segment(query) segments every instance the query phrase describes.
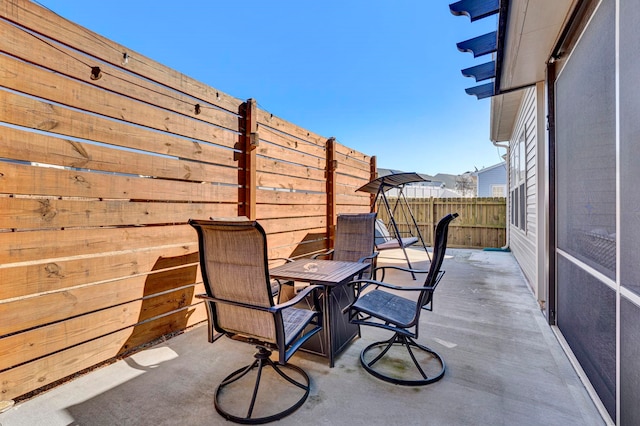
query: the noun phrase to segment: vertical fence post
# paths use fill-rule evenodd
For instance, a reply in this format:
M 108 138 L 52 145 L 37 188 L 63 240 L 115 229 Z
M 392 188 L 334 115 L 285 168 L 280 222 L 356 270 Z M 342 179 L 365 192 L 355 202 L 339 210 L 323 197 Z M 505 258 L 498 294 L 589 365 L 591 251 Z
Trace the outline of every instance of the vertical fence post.
M 370 162 L 370 176 L 369 181 L 371 181 L 377 178 L 377 158 L 376 156 L 372 156 Z M 373 212 L 377 210 L 375 204 L 374 206 L 376 195 L 374 194 L 370 194 L 370 211 Z
M 257 116 L 257 102 L 253 99 L 249 99 L 240 106 L 240 130 L 241 130 L 239 147 L 241 151 L 239 165 L 239 208 L 239 216 L 245 216 L 252 220 L 256 220 L 256 193 L 257 189 L 256 168 L 256 149 L 259 143 Z
M 327 199 L 326 210 L 326 218 L 327 240 L 328 248 L 333 248 L 334 244 L 335 228 L 337 219 L 336 200 L 336 190 L 337 160 L 335 157 L 335 138 L 332 137 L 327 140 L 326 147 L 326 195 Z

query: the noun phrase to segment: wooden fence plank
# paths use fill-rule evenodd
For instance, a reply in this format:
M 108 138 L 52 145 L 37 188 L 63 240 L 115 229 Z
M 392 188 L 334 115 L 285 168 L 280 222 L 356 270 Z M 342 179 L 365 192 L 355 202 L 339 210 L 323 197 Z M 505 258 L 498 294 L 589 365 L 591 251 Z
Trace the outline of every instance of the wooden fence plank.
M 134 301 L 97 311 L 45 326 L 10 335 L 0 339 L 0 371 L 70 347 L 119 330 L 136 325 L 143 321 L 180 310 L 185 306 L 189 306 L 200 302 L 193 296 L 204 292 L 204 287 L 201 283 L 194 286 L 180 289 L 162 295 Z
M 198 244 L 194 237 L 193 243 L 180 243 L 175 246 L 165 246 L 158 248 L 146 248 L 119 253 L 98 253 L 93 256 L 85 256 L 69 259 L 43 259 L 39 261 L 0 265 L 0 271 L 3 277 L 2 288 L 2 300 L 10 299 L 43 294 L 82 285 L 92 284 L 129 277 L 143 275 L 169 268 L 175 268 L 198 264 Z M 154 281 L 154 287 L 148 286 L 144 288 L 144 296 L 148 296 L 154 292 L 166 291 L 174 287 L 159 287 L 166 282 Z M 201 279 L 197 276 L 196 281 Z
M 323 146 L 328 138 L 316 134 L 306 129 L 300 127 L 259 108 L 258 113 L 258 122 L 261 126 L 259 127 L 268 127 L 282 133 L 290 135 L 303 141 L 306 141 L 314 145 Z
M 52 383 L 58 380 L 117 356 L 122 346 L 128 339 L 132 332 L 131 327 L 117 332 L 88 342 L 37 360 L 0 373 L 0 393 L 4 399 L 11 399 Z
M 38 195 L 51 195 L 65 197 L 95 197 L 117 199 L 130 199 L 168 201 L 178 201 L 187 200 L 196 202 L 213 201 L 223 202 L 237 199 L 237 187 L 208 184 L 204 185 L 199 182 L 191 182 L 128 176 L 71 170 L 63 170 L 56 168 L 33 166 L 27 166 L 20 164 L 0 163 L 0 178 L 3 182 L 2 191 L 9 194 Z
M 0 371 L 67 348 L 133 325 L 137 323 L 143 300 L 137 300 L 125 304 L 109 308 L 38 328 L 0 338 Z
M 258 155 L 267 159 L 268 160 L 285 162 L 313 168 L 320 170 L 324 170 L 325 164 L 325 155 L 319 156 L 308 154 L 301 150 L 295 150 L 278 145 L 266 143 L 260 143 L 257 150 Z
M 358 160 L 358 162 L 366 164 L 368 166 L 370 163 L 372 157 L 366 154 L 357 151 L 338 142 L 336 144 L 336 151 L 339 157 L 343 156 L 347 158 Z M 364 165 L 361 167 L 365 167 Z
M 167 246 L 171 247 L 181 244 L 191 244 L 198 239 L 192 227 L 188 225 L 177 225 L 175 226 L 143 227 L 111 228 L 50 230 L 25 232 L 0 232 L 0 247 L 4 247 L 0 254 L 0 264 L 1 268 L 16 266 L 10 264 L 20 262 L 39 262 L 70 257 L 86 257 L 90 255 L 103 255 L 107 253 L 125 252 L 154 247 Z
M 7 57 L 3 57 L 3 67 L 7 67 L 7 73 L 16 75 L 25 74 L 33 79 L 19 78 L 1 78 L 6 73 L 0 73 L 0 84 L 13 90 L 19 91 L 45 99 L 52 102 L 95 113 L 113 119 L 146 127 L 157 131 L 178 134 L 216 144 L 218 140 L 214 134 L 223 130 L 208 123 L 152 106 L 111 93 L 102 89 L 89 86 Z M 221 123 L 225 127 L 238 127 L 236 117 L 226 115 Z M 82 92 L 82 97 L 76 94 Z M 229 123 L 237 123 L 233 126 Z M 59 89 L 64 86 L 64 90 Z
M 120 68 L 126 69 L 133 73 L 143 76 L 148 79 L 159 83 L 232 112 L 237 112 L 238 108 L 242 101 L 184 75 L 134 51 L 103 37 L 98 34 L 62 18 L 54 13 L 27 0 L 13 0 L 0 2 L 0 16 L 10 21 L 30 29 L 35 33 L 45 35 L 66 45 Z
M 201 303 L 192 307 L 185 308 L 175 314 L 142 324 L 137 327 L 130 327 L 54 354 L 0 373 L 0 394 L 7 399 L 12 399 L 24 394 L 111 359 L 128 350 L 153 339 L 153 336 L 158 336 L 182 329 L 200 322 L 206 317 L 205 306 Z
M 304 154 L 321 158 L 325 158 L 325 147 L 323 144 L 319 145 L 314 143 L 301 140 L 290 135 L 284 134 L 267 126 L 259 125 L 258 129 L 261 141 L 268 142 L 264 145 L 267 147 L 271 145 L 277 146 Z M 271 151 L 263 151 L 264 155 L 271 155 L 277 158 L 281 151 L 269 152 Z
M 294 246 L 305 242 L 321 240 L 322 239 L 326 239 L 326 228 L 316 228 L 314 229 L 307 229 L 289 232 L 285 233 L 271 234 L 267 236 L 267 243 L 269 248 L 275 248 L 283 246 Z
M 365 183 L 369 181 L 369 177 L 368 168 L 369 164 L 357 158 L 348 157 L 343 155 L 338 154 L 336 157 L 337 161 L 338 159 L 340 171 L 349 174 L 356 174 L 357 176 L 358 171 L 367 171 L 366 176 L 361 176 L 361 179 L 365 179 L 367 181 Z M 363 153 L 361 157 L 366 158 Z
M 344 162 L 338 161 L 338 171 L 340 174 L 356 178 L 360 181 L 365 182 L 359 186 L 361 186 L 366 183 L 370 180 L 370 173 L 369 166 L 365 163 L 362 164 L 368 167 L 364 168 L 365 167 L 354 167 Z
M 0 85 L 22 92 L 74 107 L 130 122 L 176 133 L 188 135 L 199 127 L 214 124 L 235 131 L 239 128 L 237 116 L 212 108 L 195 108 L 196 101 L 176 98 L 177 94 L 162 94 L 157 91 L 162 88 L 152 88 L 139 94 L 137 99 L 130 98 L 133 90 L 143 91 L 141 85 L 149 82 L 138 78 L 134 83 L 122 81 L 123 74 L 106 65 L 101 66 L 101 78 L 94 81 L 91 77 L 91 67 L 83 62 L 87 60 L 62 47 L 54 47 L 36 37 L 25 37 L 23 32 L 14 26 L 0 20 L 0 32 L 14 40 L 3 38 L 4 42 L 0 42 L 0 49 L 21 59 L 33 61 L 38 67 L 7 56 L 2 57 L 4 71 L 0 76 Z M 10 76 L 23 75 L 19 80 Z M 210 121 L 204 121 L 205 112 Z M 159 104 L 160 108 L 151 107 Z M 174 110 L 177 114 L 167 112 Z
M 275 204 L 271 205 L 258 205 L 257 219 L 291 218 L 316 216 L 320 214 L 325 215 L 326 213 L 326 204 L 321 204 L 299 205 L 298 204 L 286 205 L 280 205 Z
M 270 259 L 279 258 L 291 258 L 295 259 L 302 258 L 307 258 L 314 254 L 326 251 L 328 247 L 328 240 L 326 239 L 307 241 L 296 244 L 271 248 L 268 251 L 268 256 Z
M 258 204 L 263 204 L 262 209 L 266 208 L 266 205 L 272 204 L 273 205 L 320 205 L 325 206 L 326 202 L 326 194 L 322 193 L 293 192 L 287 191 L 278 191 L 274 190 L 258 189 L 257 194 L 257 200 Z
M 96 145 L 58 137 L 49 136 L 8 127 L 2 129 L 0 136 L 0 157 L 4 158 L 69 167 L 174 179 L 198 181 L 215 181 L 221 183 L 237 184 L 237 170 L 233 168 L 163 156 L 151 155 L 135 152 L 126 152 L 112 147 Z M 217 161 L 229 164 L 234 164 L 228 155 L 218 155 Z
M 344 193 L 355 193 L 357 189 L 363 185 L 363 179 L 354 177 L 340 173 L 337 173 L 337 184 L 342 186 L 346 189 Z M 340 166 L 338 166 L 339 171 Z
M 141 225 L 160 224 L 183 224 L 192 218 L 226 217 L 235 216 L 237 212 L 237 205 L 233 204 L 212 203 L 164 202 L 134 202 L 127 200 L 82 200 L 76 199 L 0 197 L 0 229 L 19 229 L 23 230 L 34 229 L 111 226 Z
M 321 181 L 325 179 L 325 173 L 324 169 L 319 169 L 312 167 L 283 162 L 263 157 L 259 157 L 257 167 L 257 171 L 264 173 L 270 173 L 285 176 L 289 176 L 306 179 Z
M 262 188 L 273 188 L 291 190 L 322 192 L 326 189 L 325 181 L 321 179 L 321 181 L 282 175 L 260 172 L 262 173 L 257 173 L 257 185 Z
M 197 304 L 189 306 L 153 320 L 144 322 L 137 325 L 133 328 L 133 333 L 123 345 L 119 354 L 126 352 L 154 340 L 161 336 L 180 331 L 207 320 L 205 304 L 201 302 Z
M 337 199 L 337 204 L 350 205 L 354 205 L 367 206 L 366 210 L 370 210 L 370 198 L 368 194 L 360 193 L 356 193 L 352 195 L 338 194 Z
M 258 220 L 268 234 L 288 232 L 299 230 L 317 229 L 326 227 L 326 216 L 306 216 L 308 217 L 276 218 Z
M 202 141 L 186 139 L 124 123 L 102 118 L 5 91 L 0 91 L 0 112 L 5 122 L 16 125 L 111 145 L 208 162 L 218 162 L 222 165 L 235 166 L 234 152 L 230 149 L 222 149 L 219 147 L 234 148 L 238 141 L 237 134 L 213 127 L 208 132 L 210 139 L 220 146 L 214 146 Z
M 0 45 L 0 49 L 8 54 L 35 64 L 89 85 L 102 88 L 118 94 L 166 109 L 210 123 L 219 125 L 238 131 L 237 115 L 217 108 L 209 107 L 202 101 L 167 88 L 148 80 L 104 63 L 99 64 L 101 78 L 93 80 L 91 65 L 98 65 L 82 54 L 59 45 L 55 46 L 36 34 L 26 38 L 24 30 L 0 20 L 0 32 L 4 33 Z M 26 63 L 11 62 L 6 56 L 3 65 L 7 71 L 0 81 L 4 84 L 8 82 L 7 77 L 13 75 L 25 75 L 24 79 L 16 79 L 10 84 L 25 84 L 27 80 L 31 80 L 30 85 L 46 90 L 37 90 L 35 95 L 46 97 L 47 88 L 37 84 L 38 80 L 33 81 L 35 76 L 45 71 L 32 68 L 28 69 Z M 45 75 L 41 82 L 47 81 L 49 76 Z M 22 91 L 29 93 L 29 88 L 25 87 Z M 200 106 L 196 111 L 196 103 Z
M 0 336 L 63 320 L 120 304 L 143 298 L 146 291 L 147 286 L 155 287 L 159 285 L 154 281 L 160 281 L 168 275 L 173 280 L 161 285 L 172 286 L 172 288 L 194 284 L 198 265 L 188 265 L 182 268 L 166 271 L 160 278 L 155 274 L 141 275 L 104 283 L 67 289 L 62 291 L 0 303 L 0 317 L 4 318 L 0 325 Z

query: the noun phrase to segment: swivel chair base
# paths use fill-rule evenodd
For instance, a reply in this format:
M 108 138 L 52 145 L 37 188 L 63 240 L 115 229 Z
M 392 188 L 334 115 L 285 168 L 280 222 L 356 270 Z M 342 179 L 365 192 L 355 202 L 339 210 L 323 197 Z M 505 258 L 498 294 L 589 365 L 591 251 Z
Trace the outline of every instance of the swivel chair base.
M 386 341 L 375 342 L 362 350 L 360 360 L 363 367 L 367 372 L 380 379 L 395 384 L 409 386 L 420 386 L 429 384 L 438 381 L 444 376 L 445 370 L 445 364 L 439 354 L 427 347 L 416 342 L 410 337 L 396 333 L 392 338 Z M 376 368 L 375 370 L 374 365 L 384 357 L 393 346 L 404 346 L 407 350 L 413 364 L 422 378 L 416 379 L 408 379 L 395 376 Z M 420 362 L 416 357 L 415 349 L 429 355 L 428 363 L 430 368 L 427 369 L 425 362 Z M 384 348 L 373 358 L 367 361 L 367 356 L 371 350 L 376 348 Z M 437 365 L 436 371 L 429 376 L 424 370 L 433 370 L 432 363 Z
M 216 411 L 226 419 L 233 422 L 244 424 L 262 424 L 282 419 L 300 408 L 306 400 L 309 394 L 310 387 L 309 385 L 310 381 L 308 376 L 305 371 L 298 367 L 290 364 L 280 365 L 274 362 L 270 359 L 271 351 L 263 347 L 259 346 L 259 351 L 254 355 L 255 359 L 253 363 L 245 367 L 238 369 L 225 378 L 217 388 L 214 400 L 214 404 Z M 290 383 L 303 390 L 304 394 L 294 403 L 287 408 L 276 413 L 260 417 L 253 417 L 253 413 L 260 385 L 260 380 L 265 366 L 269 366 L 284 379 Z M 221 406 L 220 401 L 221 394 L 224 393 L 225 387 L 243 378 L 256 367 L 257 369 L 255 383 L 253 389 L 250 403 L 245 417 L 234 414 Z M 285 369 L 294 371 L 300 375 L 304 383 L 297 381 L 283 371 Z M 266 393 L 271 391 L 267 385 Z M 285 395 L 276 395 L 279 397 L 285 397 Z

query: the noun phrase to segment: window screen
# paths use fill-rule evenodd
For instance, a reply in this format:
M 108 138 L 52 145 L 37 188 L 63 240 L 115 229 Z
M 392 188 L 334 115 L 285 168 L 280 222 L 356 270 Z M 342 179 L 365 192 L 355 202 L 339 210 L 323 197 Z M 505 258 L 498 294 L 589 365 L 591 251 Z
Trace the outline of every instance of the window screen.
M 621 285 L 631 290 L 636 294 L 640 294 L 640 189 L 640 119 L 640 85 L 638 85 L 638 73 L 640 69 L 640 45 L 638 41 L 640 34 L 638 23 L 640 19 L 640 8 L 636 2 L 624 1 L 620 3 L 620 52 L 619 56 L 620 66 L 620 105 L 620 188 L 621 192 L 620 201 L 621 205 L 620 218 L 620 261 L 621 269 L 620 273 Z
M 615 2 L 602 2 L 582 36 L 568 58 L 556 81 L 556 211 L 557 245 L 562 252 L 557 257 L 557 324 L 612 418 L 616 417 L 616 292 L 600 279 L 602 273 L 615 281 L 616 259 L 616 153 L 615 110 Z
M 616 161 L 615 130 L 615 25 L 612 2 L 603 2 L 579 43 L 571 54 L 556 83 L 556 137 L 557 215 L 558 247 L 609 276 L 615 280 L 616 240 Z

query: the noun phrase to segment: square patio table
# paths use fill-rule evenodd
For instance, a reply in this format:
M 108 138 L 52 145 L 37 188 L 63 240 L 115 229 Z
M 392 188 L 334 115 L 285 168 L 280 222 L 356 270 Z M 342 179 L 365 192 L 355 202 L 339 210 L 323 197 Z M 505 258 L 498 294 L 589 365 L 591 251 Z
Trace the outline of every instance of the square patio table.
M 306 260 L 302 259 L 272 268 L 269 271 L 271 278 L 289 281 L 305 282 L 324 286 L 320 297 L 321 301 L 321 308 L 324 316 L 323 325 L 323 330 L 304 344 L 301 349 L 329 358 L 330 367 L 334 366 L 335 357 L 345 349 L 348 345 L 360 332 L 359 326 L 349 323 L 348 313 L 343 313 L 342 309 L 350 304 L 354 299 L 354 291 L 346 285 L 352 278 L 372 265 L 367 263 L 325 260 Z

